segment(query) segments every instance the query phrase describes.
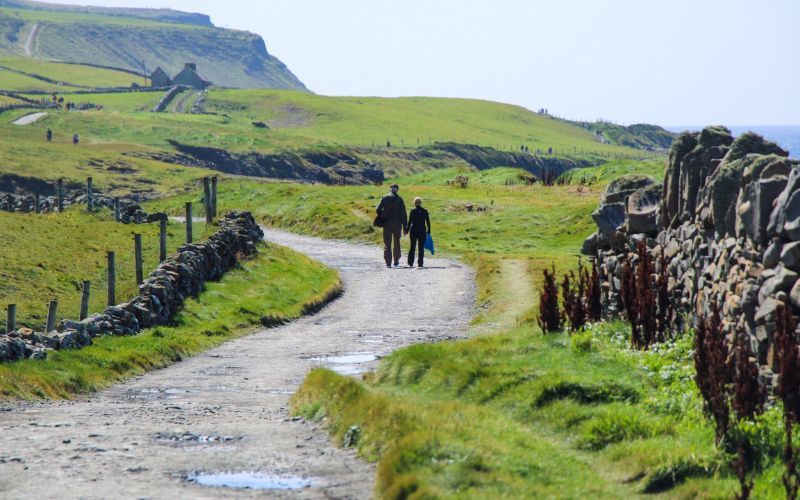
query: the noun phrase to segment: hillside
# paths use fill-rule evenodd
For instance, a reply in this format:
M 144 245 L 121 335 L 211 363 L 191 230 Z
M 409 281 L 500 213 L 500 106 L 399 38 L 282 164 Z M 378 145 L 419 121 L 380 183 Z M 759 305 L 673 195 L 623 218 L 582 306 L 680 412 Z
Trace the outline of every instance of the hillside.
M 201 74 L 218 86 L 240 88 L 268 88 L 305 90 L 303 83 L 278 59 L 268 52 L 264 40 L 258 35 L 249 32 L 217 28 L 204 15 L 183 13 L 166 9 L 139 9 L 85 8 L 12 0 L 0 0 L 0 55 L 30 57 L 38 59 L 109 66 L 141 73 L 143 62 L 149 73 L 159 65 L 172 76 L 180 71 L 186 62 L 196 63 Z
M 80 181 L 90 170 L 99 186 L 150 197 L 198 175 L 198 166 L 231 174 L 328 183 L 359 184 L 377 182 L 385 178 L 453 166 L 476 168 L 520 167 L 539 177 L 543 169 L 559 173 L 571 168 L 586 167 L 621 157 L 638 158 L 648 156 L 637 150 L 599 143 L 592 134 L 578 127 L 543 117 L 521 107 L 476 100 L 432 98 L 378 98 L 326 97 L 303 92 L 271 90 L 241 90 L 212 88 L 206 92 L 187 91 L 170 102 L 165 113 L 150 113 L 165 92 L 77 93 L 67 88 L 57 96 L 87 107 L 86 111 L 47 110 L 47 117 L 24 127 L 5 125 L 0 140 L 0 160 L 8 173 L 52 179 L 64 176 Z M 35 70 L 46 75 L 62 74 L 62 66 L 50 63 Z M 31 111 L 17 109 L 0 115 L 7 124 Z M 65 142 L 77 131 L 87 148 L 75 149 Z M 56 133 L 53 146 L 44 148 L 40 144 L 48 127 Z M 86 80 L 97 68 L 73 66 Z M 107 168 L 116 164 L 125 164 L 135 175 Z M 190 112 L 201 99 L 203 112 Z M 43 96 L 28 94 L 37 103 Z M 175 170 L 167 175 L 165 165 Z
M 576 125 L 588 130 L 595 134 L 598 140 L 612 144 L 646 150 L 667 150 L 678 135 L 656 125 L 644 124 L 636 124 L 628 126 L 624 126 L 602 121 L 595 122 L 570 122 Z

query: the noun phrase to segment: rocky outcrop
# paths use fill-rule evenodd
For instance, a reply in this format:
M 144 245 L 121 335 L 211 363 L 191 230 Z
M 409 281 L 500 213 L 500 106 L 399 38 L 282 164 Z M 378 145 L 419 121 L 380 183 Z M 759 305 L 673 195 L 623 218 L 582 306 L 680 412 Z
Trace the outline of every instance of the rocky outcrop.
M 785 150 L 755 134 L 748 133 L 734 139 L 725 127 L 710 127 L 699 133 L 684 133 L 675 140 L 668 157 L 663 185 L 648 184 L 637 188 L 628 178 L 610 184 L 595 216 L 599 231 L 585 240 L 583 252 L 598 259 L 606 311 L 619 312 L 620 270 L 623 258 L 635 259 L 634 250 L 638 242 L 645 242 L 654 261 L 667 265 L 669 299 L 678 312 L 671 325 L 676 330 L 695 324 L 699 317 L 708 317 L 714 305 L 722 312 L 724 330 L 728 335 L 739 329 L 749 333 L 765 381 L 772 382 L 775 365 L 773 339 L 776 309 L 780 303 L 791 303 L 800 312 L 800 162 L 789 159 Z M 619 205 L 622 196 L 626 208 L 621 217 Z
M 187 298 L 198 295 L 203 289 L 206 281 L 220 279 L 224 273 L 235 265 L 239 257 L 252 255 L 257 252 L 256 244 L 265 236 L 249 212 L 232 212 L 220 221 L 220 230 L 210 237 L 206 242 L 181 246 L 176 254 L 159 265 L 139 287 L 139 295 L 129 302 L 110 307 L 79 322 L 68 320 L 61 321 L 54 332 L 37 333 L 24 328 L 0 337 L 0 362 L 24 359 L 45 359 L 47 351 L 81 348 L 91 344 L 94 338 L 109 335 L 121 336 L 134 335 L 143 329 L 168 323 Z

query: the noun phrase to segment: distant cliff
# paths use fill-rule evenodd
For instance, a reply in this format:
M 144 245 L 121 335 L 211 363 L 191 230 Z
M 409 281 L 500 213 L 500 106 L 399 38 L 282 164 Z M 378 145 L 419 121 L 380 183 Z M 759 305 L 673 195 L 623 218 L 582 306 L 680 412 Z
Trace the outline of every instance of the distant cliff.
M 139 9 L 67 6 L 20 0 L 0 0 L 0 54 L 23 56 L 70 62 L 98 64 L 141 72 L 143 64 L 149 72 L 159 66 L 174 76 L 188 62 L 196 63 L 201 74 L 218 86 L 242 88 L 266 88 L 306 90 L 304 84 L 278 59 L 270 54 L 263 39 L 258 34 L 215 27 L 207 15 L 181 12 L 170 9 Z

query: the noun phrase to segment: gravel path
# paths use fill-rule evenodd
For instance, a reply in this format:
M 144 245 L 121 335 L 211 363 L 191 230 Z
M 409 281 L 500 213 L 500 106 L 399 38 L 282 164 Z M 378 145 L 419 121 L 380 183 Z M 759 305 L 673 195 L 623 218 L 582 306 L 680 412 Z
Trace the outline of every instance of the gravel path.
M 475 304 L 472 270 L 452 260 L 429 259 L 429 269 L 385 269 L 380 250 L 375 247 L 314 239 L 267 229 L 267 240 L 294 248 L 341 271 L 346 293 L 319 313 L 278 328 L 261 331 L 166 368 L 121 384 L 97 394 L 67 402 L 0 402 L 0 498 L 166 498 L 252 496 L 303 498 L 368 498 L 372 491 L 375 467 L 358 460 L 352 451 L 333 447 L 326 434 L 313 424 L 289 419 L 287 407 L 289 397 L 313 366 L 325 365 L 352 375 L 374 367 L 374 358 L 411 343 L 448 339 L 462 336 Z M 274 486 L 298 486 L 309 480 L 313 485 L 298 489 L 260 491 L 202 486 L 185 479 L 195 473 L 255 473 L 262 474 L 216 478 L 233 482 L 281 480 Z
M 28 114 L 19 118 L 11 123 L 14 125 L 23 126 L 32 124 L 48 115 L 46 112 L 37 112 L 35 113 Z

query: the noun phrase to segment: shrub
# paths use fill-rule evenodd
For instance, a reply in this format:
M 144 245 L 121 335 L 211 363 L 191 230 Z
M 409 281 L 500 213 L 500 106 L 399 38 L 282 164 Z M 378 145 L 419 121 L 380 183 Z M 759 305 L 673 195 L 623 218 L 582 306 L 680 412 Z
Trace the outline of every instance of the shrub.
M 584 279 L 586 283 L 585 290 L 586 314 L 587 320 L 591 322 L 596 322 L 602 320 L 602 312 L 601 293 L 600 278 L 597 269 L 597 259 L 592 260 L 591 274 L 587 274 Z
M 695 338 L 695 350 L 694 357 L 696 374 L 695 381 L 704 401 L 704 410 L 709 417 L 713 419 L 715 426 L 715 440 L 717 444 L 721 443 L 728 431 L 730 420 L 729 408 L 726 396 L 726 386 L 730 381 L 730 371 L 727 365 L 728 350 L 724 335 L 721 328 L 721 320 L 716 305 L 712 305 L 712 312 L 709 318 L 699 318 Z
M 579 263 L 579 274 L 580 278 L 576 280 L 576 276 L 574 272 L 564 275 L 561 286 L 563 307 L 572 332 L 577 332 L 582 330 L 586 321 L 586 313 L 584 305 L 585 285 L 583 279 L 583 272 Z
M 758 367 L 754 361 L 749 336 L 742 328 L 737 327 L 733 333 L 733 352 L 729 357 L 729 349 L 716 304 L 712 304 L 712 315 L 706 319 L 700 318 L 695 339 L 695 381 L 703 397 L 705 413 L 712 418 L 715 426 L 715 438 L 717 445 L 722 445 L 728 451 L 735 452 L 737 457 L 734 468 L 740 485 L 740 492 L 737 498 L 748 499 L 754 484 L 752 479 L 748 479 L 748 474 L 756 460 L 754 451 L 745 434 L 739 431 L 745 421 L 755 422 L 758 415 L 763 414 L 766 395 L 760 382 Z
M 783 401 L 784 423 L 786 437 L 784 453 L 784 461 L 786 470 L 783 476 L 783 481 L 787 496 L 791 499 L 797 498 L 800 484 L 800 474 L 798 470 L 798 449 L 793 446 L 793 426 L 797 424 L 800 416 L 800 354 L 795 333 L 796 325 L 792 317 L 790 308 L 784 305 L 778 308 L 777 313 L 775 341 L 776 343 L 779 372 L 778 397 Z
M 635 264 L 629 253 L 623 260 L 621 271 L 621 287 L 620 294 L 624 311 L 631 326 L 631 344 L 633 348 L 643 350 L 647 349 L 656 342 L 667 340 L 667 333 L 672 317 L 672 307 L 670 303 L 667 289 L 668 277 L 666 263 L 662 261 L 660 274 L 656 274 L 656 269 L 651 255 L 644 241 L 639 241 L 637 245 Z
M 562 330 L 563 320 L 562 313 L 559 307 L 558 300 L 558 291 L 556 283 L 556 271 L 553 263 L 551 271 L 543 269 L 543 286 L 539 296 L 539 312 L 538 323 L 543 333 L 550 333 Z
M 669 295 L 669 275 L 668 264 L 666 259 L 662 252 L 659 258 L 657 281 L 656 285 L 657 291 L 657 301 L 658 311 L 656 321 L 656 326 L 660 342 L 666 341 L 668 336 L 667 333 L 671 326 L 674 316 L 674 307 Z
M 447 181 L 447 185 L 457 187 L 463 188 L 467 188 L 469 184 L 469 177 L 461 174 L 456 176 L 452 179 Z

